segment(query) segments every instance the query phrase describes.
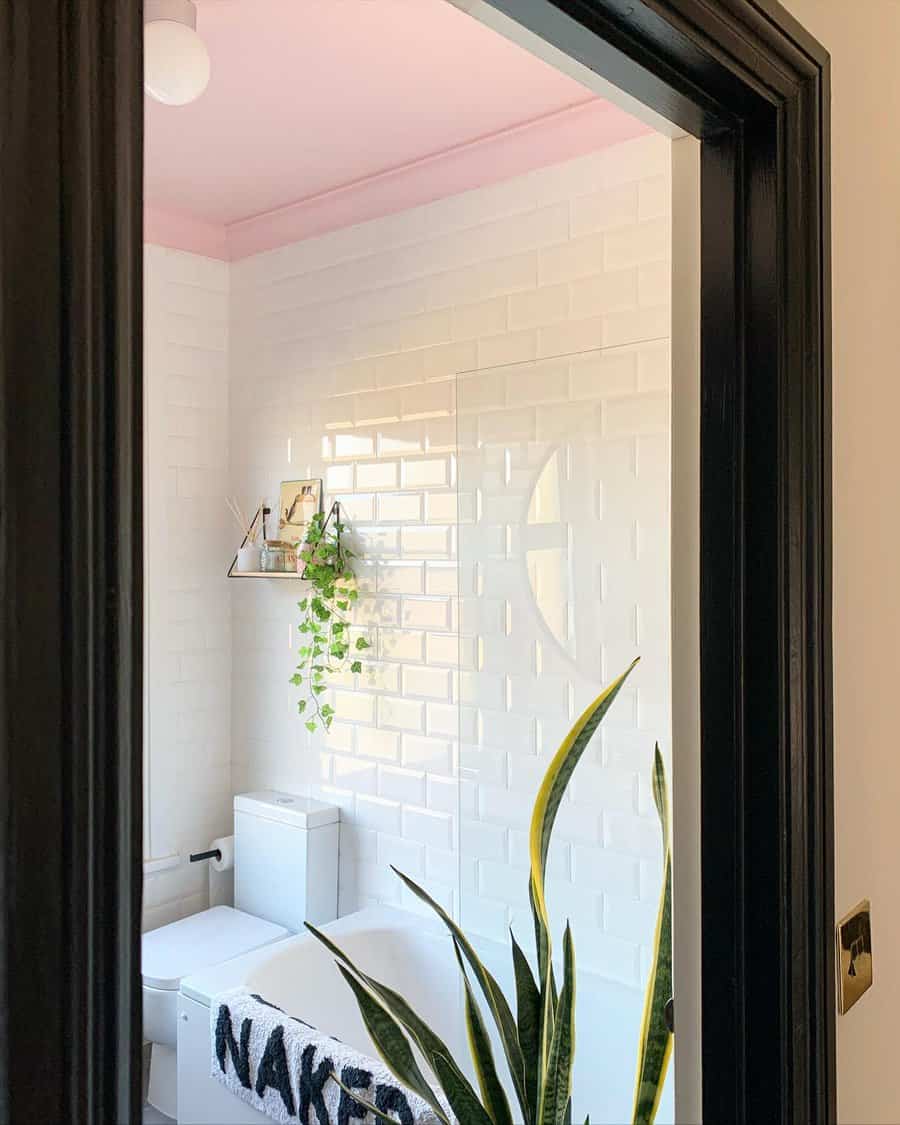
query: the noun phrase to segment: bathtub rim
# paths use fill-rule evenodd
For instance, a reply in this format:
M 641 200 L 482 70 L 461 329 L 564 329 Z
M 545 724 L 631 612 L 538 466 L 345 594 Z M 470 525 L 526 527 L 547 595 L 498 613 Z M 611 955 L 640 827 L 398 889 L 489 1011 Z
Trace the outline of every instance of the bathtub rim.
M 252 972 L 274 957 L 292 948 L 317 940 L 306 932 L 299 932 L 260 948 L 208 967 L 182 979 L 179 993 L 210 1008 L 214 997 L 220 993 L 246 984 Z M 374 906 L 350 913 L 321 926 L 338 944 L 341 937 L 358 932 L 362 929 L 427 929 L 437 934 L 442 930 L 434 925 L 434 921 L 418 913 L 394 907 Z

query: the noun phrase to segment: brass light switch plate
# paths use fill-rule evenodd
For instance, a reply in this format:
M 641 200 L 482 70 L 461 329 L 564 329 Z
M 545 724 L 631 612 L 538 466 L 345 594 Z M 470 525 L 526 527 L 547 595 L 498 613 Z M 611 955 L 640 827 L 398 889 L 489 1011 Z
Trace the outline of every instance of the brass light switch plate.
M 839 1010 L 842 1015 L 849 1010 L 873 983 L 870 900 L 864 900 L 837 923 L 837 939 Z

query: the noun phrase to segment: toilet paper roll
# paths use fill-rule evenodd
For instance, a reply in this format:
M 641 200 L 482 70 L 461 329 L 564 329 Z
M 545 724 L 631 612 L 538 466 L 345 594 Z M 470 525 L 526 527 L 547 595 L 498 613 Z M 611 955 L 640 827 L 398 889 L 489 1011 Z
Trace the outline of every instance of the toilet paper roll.
M 209 845 L 210 850 L 218 850 L 221 854 L 221 859 L 211 858 L 209 863 L 213 869 L 218 872 L 229 871 L 233 869 L 234 865 L 234 835 L 215 839 Z

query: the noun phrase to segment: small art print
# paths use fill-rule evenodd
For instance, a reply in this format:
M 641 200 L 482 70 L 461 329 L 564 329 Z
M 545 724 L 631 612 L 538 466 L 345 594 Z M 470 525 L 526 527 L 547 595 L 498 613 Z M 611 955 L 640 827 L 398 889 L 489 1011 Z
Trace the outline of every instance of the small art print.
M 283 481 L 280 490 L 279 521 L 279 537 L 281 541 L 296 545 L 302 544 L 305 540 L 308 526 L 314 515 L 321 511 L 322 491 L 322 479 Z

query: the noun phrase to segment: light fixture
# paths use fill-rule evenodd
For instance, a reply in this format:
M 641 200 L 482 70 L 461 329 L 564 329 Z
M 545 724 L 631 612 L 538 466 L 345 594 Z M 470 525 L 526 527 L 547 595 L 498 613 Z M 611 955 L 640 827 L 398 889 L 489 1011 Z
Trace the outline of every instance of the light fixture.
M 164 104 L 178 106 L 192 102 L 205 91 L 210 75 L 210 60 L 206 46 L 196 31 L 197 10 L 192 0 L 144 0 L 144 90 L 156 100 Z

